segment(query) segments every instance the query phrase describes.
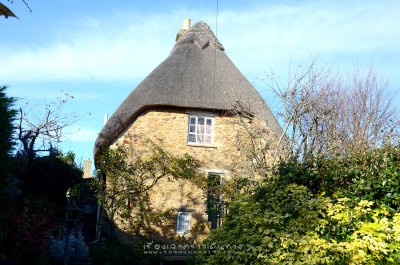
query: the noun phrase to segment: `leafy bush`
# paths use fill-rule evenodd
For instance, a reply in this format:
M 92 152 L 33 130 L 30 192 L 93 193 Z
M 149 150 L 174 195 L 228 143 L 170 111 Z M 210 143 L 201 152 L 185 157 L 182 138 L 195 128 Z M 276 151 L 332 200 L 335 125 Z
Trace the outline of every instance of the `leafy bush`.
M 48 200 L 57 204 L 61 209 L 65 204 L 65 196 L 68 189 L 81 182 L 82 178 L 82 171 L 74 162 L 74 157 L 73 153 L 68 153 L 64 155 L 59 151 L 53 148 L 48 156 L 38 157 L 33 160 L 31 166 L 26 170 L 26 175 L 23 179 L 23 190 L 26 194 L 31 193 L 35 194 L 37 196 L 45 196 Z
M 324 192 L 328 195 L 333 196 L 337 194 L 359 201 L 362 200 L 368 200 L 374 202 L 376 206 L 384 206 L 391 212 L 398 212 L 400 205 L 400 146 L 386 145 L 378 149 L 373 149 L 356 153 L 349 153 L 341 157 L 329 158 L 323 159 L 317 158 L 305 163 L 294 161 L 285 162 L 280 164 L 277 168 L 276 172 L 282 185 L 293 183 L 306 186 L 314 193 Z
M 400 214 L 395 214 L 393 219 L 384 208 L 373 208 L 373 202 L 362 200 L 355 202 L 347 198 L 334 199 L 324 196 L 316 196 L 309 192 L 306 187 L 293 184 L 283 186 L 276 183 L 261 185 L 253 195 L 242 195 L 231 203 L 230 211 L 221 228 L 213 231 L 205 241 L 205 245 L 213 245 L 218 249 L 211 254 L 204 254 L 198 257 L 198 264 L 397 264 L 400 260 Z
M 158 226 L 169 219 L 172 208 L 161 211 L 153 208 L 150 198 L 150 192 L 153 187 L 163 179 L 198 179 L 200 175 L 196 172 L 199 165 L 198 161 L 186 154 L 181 156 L 176 156 L 164 150 L 159 146 L 148 140 L 148 144 L 149 152 L 148 156 L 139 156 L 138 150 L 129 150 L 124 148 L 99 150 L 98 157 L 97 168 L 104 179 L 97 178 L 92 180 L 92 183 L 97 192 L 97 197 L 104 210 L 107 215 L 108 219 L 105 225 L 110 235 L 116 238 L 121 231 L 128 230 L 132 233 L 140 235 L 144 231 L 152 231 L 153 224 Z M 114 224 L 118 223 L 118 227 Z
M 376 204 L 385 206 L 390 212 L 398 212 L 400 209 L 400 147 L 389 146 L 385 146 L 381 148 L 356 155 L 346 173 L 347 173 L 350 179 L 349 186 L 345 186 L 341 188 L 342 193 L 347 197 L 354 199 L 366 199 L 375 202 Z
M 38 261 L 45 255 L 47 247 L 48 247 L 46 237 L 48 231 L 54 227 L 55 205 L 44 198 L 39 198 L 32 195 L 27 195 L 24 199 L 20 206 L 21 210 L 10 215 L 10 221 L 9 219 L 7 229 L 4 230 L 4 239 L 0 248 L 2 256 L 8 258 L 18 258 L 21 264 L 42 264 Z
M 6 86 L 0 86 L 0 175 L 0 247 L 0 256 L 2 256 L 5 242 L 5 235 L 4 231 L 8 229 L 9 210 L 13 206 L 17 191 L 16 179 L 12 174 L 15 165 L 11 155 L 12 150 L 15 144 L 13 140 L 13 132 L 14 128 L 13 123 L 16 113 L 12 108 L 15 99 L 6 96 L 5 92 Z

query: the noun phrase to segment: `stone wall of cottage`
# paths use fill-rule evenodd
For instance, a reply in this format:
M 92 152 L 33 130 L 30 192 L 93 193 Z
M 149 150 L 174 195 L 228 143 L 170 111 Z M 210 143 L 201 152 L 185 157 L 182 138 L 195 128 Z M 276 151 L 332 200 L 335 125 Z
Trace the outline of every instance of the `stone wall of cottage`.
M 149 153 L 149 139 L 160 146 L 165 150 L 175 155 L 182 155 L 186 153 L 201 161 L 201 170 L 227 170 L 222 178 L 228 178 L 232 171 L 248 167 L 245 160 L 236 146 L 235 141 L 237 134 L 237 126 L 233 125 L 235 117 L 227 116 L 222 113 L 214 113 L 214 143 L 209 146 L 187 144 L 188 130 L 188 121 L 190 113 L 201 115 L 203 113 L 213 113 L 179 108 L 154 108 L 143 111 L 135 120 L 114 142 L 111 147 L 116 148 L 120 146 L 132 150 L 136 155 L 145 156 Z M 191 229 L 198 227 L 202 224 L 208 226 L 205 204 L 205 193 L 187 180 L 169 180 L 165 178 L 160 180 L 150 193 L 152 206 L 157 210 L 176 209 L 169 221 L 154 229 L 158 232 L 148 235 L 154 239 L 161 239 L 172 240 L 177 238 L 176 229 L 178 211 L 184 209 L 191 212 Z M 203 231 L 194 231 L 186 235 L 184 238 L 200 240 L 208 233 L 207 228 Z

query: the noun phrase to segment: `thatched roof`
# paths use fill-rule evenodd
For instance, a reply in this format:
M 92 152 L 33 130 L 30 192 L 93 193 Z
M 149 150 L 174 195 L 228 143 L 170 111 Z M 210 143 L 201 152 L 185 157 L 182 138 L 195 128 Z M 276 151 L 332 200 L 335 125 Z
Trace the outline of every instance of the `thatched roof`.
M 95 149 L 108 145 L 120 135 L 144 109 L 159 106 L 167 106 L 214 110 L 229 110 L 238 101 L 250 111 L 267 122 L 271 131 L 277 134 L 281 133 L 281 128 L 269 108 L 259 94 L 240 72 L 226 55 L 223 48 L 207 24 L 203 22 L 199 22 L 183 34 L 176 43 L 169 56 L 140 83 L 121 104 L 103 128 L 96 141 Z

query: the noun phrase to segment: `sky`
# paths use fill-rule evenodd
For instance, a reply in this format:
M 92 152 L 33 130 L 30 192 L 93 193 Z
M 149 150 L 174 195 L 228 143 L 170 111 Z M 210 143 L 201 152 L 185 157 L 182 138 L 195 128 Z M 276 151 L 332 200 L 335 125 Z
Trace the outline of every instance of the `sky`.
M 328 65 L 345 74 L 357 69 L 364 71 L 372 66 L 377 72 L 390 79 L 391 86 L 397 89 L 400 85 L 400 2 L 380 0 L 320 1 L 237 1 L 219 0 L 217 9 L 217 1 L 175 1 L 149 0 L 145 1 L 63 0 L 41 1 L 27 0 L 32 12 L 19 0 L 10 1 L 0 0 L 16 14 L 20 19 L 0 17 L 0 84 L 8 86 L 7 95 L 18 98 L 16 108 L 27 103 L 32 106 L 54 101 L 62 92 L 75 96 L 65 104 L 65 113 L 78 112 L 80 119 L 65 131 L 67 138 L 59 147 L 65 152 L 74 151 L 79 165 L 88 157 L 93 160 L 93 148 L 95 140 L 103 125 L 105 112 L 111 115 L 135 87 L 159 64 L 168 56 L 175 43 L 175 37 L 182 25 L 183 18 L 190 18 L 193 24 L 201 20 L 208 24 L 224 47 L 227 55 L 270 105 L 274 103 L 264 81 L 267 73 L 273 71 L 282 83 L 287 76 L 289 67 L 301 64 L 315 55 L 320 65 Z

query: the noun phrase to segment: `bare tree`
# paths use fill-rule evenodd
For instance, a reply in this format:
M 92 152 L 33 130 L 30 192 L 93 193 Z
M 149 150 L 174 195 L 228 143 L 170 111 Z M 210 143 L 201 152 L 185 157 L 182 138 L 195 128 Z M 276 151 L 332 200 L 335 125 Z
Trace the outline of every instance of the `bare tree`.
M 398 141 L 395 138 L 399 136 L 399 130 L 398 111 L 393 104 L 393 100 L 398 92 L 390 88 L 388 80 L 383 77 L 378 75 L 371 67 L 365 75 L 356 70 L 352 75 L 349 75 L 347 81 L 342 85 L 343 95 L 340 108 L 340 117 L 339 121 L 342 128 L 341 135 L 341 139 L 342 145 L 346 144 L 355 147 L 378 147 L 383 143 L 389 141 Z
M 236 102 L 227 114 L 228 116 L 233 115 L 234 119 L 231 120 L 231 124 L 236 130 L 236 135 L 234 139 L 231 139 L 231 145 L 235 146 L 240 152 L 240 156 L 244 158 L 248 163 L 246 167 L 239 166 L 240 170 L 239 172 L 234 168 L 230 169 L 235 172 L 238 178 L 242 179 L 244 175 L 249 177 L 250 179 L 254 179 L 258 176 L 267 173 L 270 167 L 273 154 L 272 150 L 278 149 L 276 136 L 269 130 L 268 124 L 260 119 L 252 113 L 248 111 L 248 108 L 239 102 Z
M 46 103 L 42 105 L 35 105 L 31 106 L 28 102 L 24 106 L 20 108 L 20 114 L 18 128 L 18 138 L 22 145 L 22 152 L 27 158 L 28 163 L 34 158 L 37 153 L 49 151 L 53 147 L 54 143 L 58 143 L 64 140 L 65 135 L 62 130 L 74 123 L 78 120 L 78 114 L 75 112 L 65 112 L 64 109 L 65 104 L 74 97 L 68 94 L 69 93 L 63 93 L 57 97 L 56 101 L 50 103 Z
M 287 85 L 281 86 L 273 75 L 268 79 L 270 87 L 281 103 L 282 111 L 278 112 L 278 116 L 285 122 L 284 132 L 288 140 L 288 148 L 290 156 L 303 161 L 316 156 L 332 156 L 361 148 L 378 147 L 388 141 L 393 141 L 399 134 L 398 113 L 392 101 L 396 93 L 389 85 L 388 80 L 378 74 L 371 68 L 366 74 L 356 71 L 350 75 L 343 77 L 333 72 L 330 67 L 321 68 L 316 63 L 316 59 L 312 58 L 306 67 L 297 67 L 294 72 L 290 71 Z M 285 137 L 283 134 L 280 141 Z

